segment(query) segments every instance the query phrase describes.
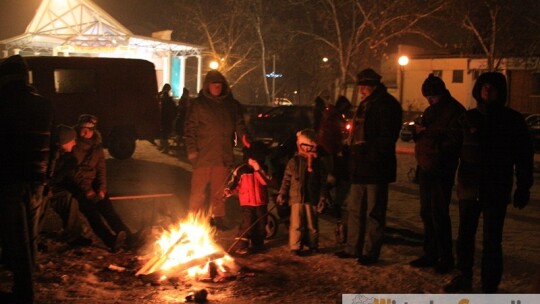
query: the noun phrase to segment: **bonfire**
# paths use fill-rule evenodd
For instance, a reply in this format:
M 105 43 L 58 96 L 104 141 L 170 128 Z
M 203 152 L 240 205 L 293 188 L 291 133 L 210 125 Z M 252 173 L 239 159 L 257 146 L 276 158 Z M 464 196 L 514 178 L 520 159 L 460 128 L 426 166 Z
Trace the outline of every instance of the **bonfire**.
M 205 280 L 220 281 L 224 279 L 233 277 L 232 271 L 236 268 L 233 258 L 229 255 L 218 245 L 214 241 L 216 229 L 210 226 L 208 217 L 202 214 L 189 214 L 186 219 L 182 221 L 175 226 L 164 231 L 154 246 L 152 257 L 148 261 L 136 274 L 136 276 L 159 276 L 159 281 L 176 277 L 187 277 L 199 280 Z

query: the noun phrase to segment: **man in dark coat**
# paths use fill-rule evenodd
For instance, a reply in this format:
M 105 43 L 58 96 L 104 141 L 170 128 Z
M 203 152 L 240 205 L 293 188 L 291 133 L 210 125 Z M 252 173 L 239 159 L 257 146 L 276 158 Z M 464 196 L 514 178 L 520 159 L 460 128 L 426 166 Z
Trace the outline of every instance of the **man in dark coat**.
M 383 240 L 388 200 L 388 184 L 396 180 L 397 163 L 396 159 L 395 148 L 402 122 L 402 111 L 401 106 L 395 98 L 387 92 L 387 88 L 380 82 L 381 76 L 371 69 L 367 69 L 360 72 L 357 76 L 357 82 L 362 99 L 355 114 L 349 141 L 350 148 L 349 165 L 351 186 L 347 200 L 348 210 L 348 219 L 347 226 L 348 234 L 347 241 L 344 251 L 336 252 L 337 257 L 346 258 L 358 257 L 358 263 L 365 265 L 370 265 L 378 261 Z
M 185 127 L 185 142 L 188 158 L 193 166 L 193 170 L 189 203 L 189 208 L 191 212 L 205 211 L 205 188 L 210 184 L 210 195 L 212 222 L 219 229 L 227 229 L 224 224 L 225 206 L 222 196 L 228 176 L 234 164 L 233 148 L 235 144 L 235 137 L 237 142 L 247 133 L 240 103 L 234 99 L 227 81 L 219 71 L 211 70 L 206 75 L 202 89 L 198 97 L 191 102 L 187 112 Z
M 0 229 L 2 244 L 2 252 L 9 268 L 13 273 L 13 292 L 11 301 L 15 303 L 33 303 L 34 295 L 34 289 L 32 277 L 37 249 L 38 221 L 42 211 L 43 192 L 49 155 L 50 131 L 52 126 L 53 114 L 50 102 L 34 92 L 33 88 L 28 85 L 28 68 L 21 55 L 14 55 L 3 61 L 0 66 L 0 140 L 3 144 L 0 150 Z
M 437 272 L 443 274 L 448 272 L 453 268 L 454 262 L 452 251 L 453 246 L 451 224 L 449 212 L 453 184 L 458 163 L 460 144 L 452 135 L 456 132 L 454 128 L 458 117 L 465 112 L 465 108 L 451 96 L 444 83 L 439 77 L 429 74 L 422 86 L 422 92 L 430 104 L 424 112 L 420 121 L 415 124 L 415 154 L 418 165 L 421 210 L 420 214 L 424 227 L 424 254 L 419 258 L 410 262 L 412 267 L 434 267 Z
M 465 112 L 459 119 L 460 134 L 462 145 L 458 170 L 457 189 L 459 201 L 459 215 L 460 219 L 457 243 L 457 266 L 460 272 L 445 288 L 445 292 L 454 293 L 470 292 L 472 288 L 473 267 L 475 247 L 475 238 L 480 215 L 483 214 L 483 238 L 481 271 L 482 293 L 497 293 L 503 270 L 502 238 L 504 221 L 508 205 L 512 200 L 511 195 L 515 176 L 516 186 L 513 197 L 513 206 L 522 210 L 530 200 L 530 189 L 533 183 L 533 146 L 524 119 L 521 114 L 506 107 L 507 90 L 506 79 L 502 73 L 489 72 L 480 75 L 475 84 L 472 93 L 477 102 L 477 108 Z

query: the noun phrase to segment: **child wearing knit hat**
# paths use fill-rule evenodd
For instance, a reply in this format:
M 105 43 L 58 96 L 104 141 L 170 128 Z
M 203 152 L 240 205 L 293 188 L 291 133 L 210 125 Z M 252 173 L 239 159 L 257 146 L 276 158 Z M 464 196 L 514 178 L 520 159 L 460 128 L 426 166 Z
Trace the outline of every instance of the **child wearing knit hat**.
M 319 231 L 318 224 L 318 213 L 322 212 L 328 194 L 328 190 L 326 181 L 327 177 L 327 170 L 322 160 L 318 157 L 317 152 L 316 134 L 314 130 L 310 129 L 305 129 L 297 133 L 297 145 L 298 151 L 289 161 L 286 167 L 284 175 L 278 196 L 276 200 L 277 204 L 284 204 L 287 200 L 291 208 L 289 232 L 289 245 L 292 253 L 299 256 L 306 254 L 302 250 L 304 245 L 308 247 L 308 253 L 316 253 L 318 250 Z

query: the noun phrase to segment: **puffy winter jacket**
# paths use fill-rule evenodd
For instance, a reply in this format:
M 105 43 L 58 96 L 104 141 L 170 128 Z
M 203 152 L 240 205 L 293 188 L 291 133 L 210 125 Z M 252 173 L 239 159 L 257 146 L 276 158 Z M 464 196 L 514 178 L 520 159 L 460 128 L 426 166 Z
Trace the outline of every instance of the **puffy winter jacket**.
M 254 168 L 245 163 L 238 166 L 233 172 L 232 177 L 228 184 L 228 188 L 234 192 L 237 192 L 239 197 L 239 202 L 241 206 L 260 206 L 268 204 L 268 185 L 270 181 L 270 177 L 263 171 L 254 171 Z
M 307 158 L 298 154 L 297 154 L 291 158 L 287 164 L 279 192 L 281 196 L 288 198 L 289 204 L 300 203 L 310 203 L 316 205 L 319 201 L 321 197 L 328 197 L 327 171 L 322 160 L 316 157 L 313 161 L 312 166 L 313 171 L 308 174 L 307 167 Z

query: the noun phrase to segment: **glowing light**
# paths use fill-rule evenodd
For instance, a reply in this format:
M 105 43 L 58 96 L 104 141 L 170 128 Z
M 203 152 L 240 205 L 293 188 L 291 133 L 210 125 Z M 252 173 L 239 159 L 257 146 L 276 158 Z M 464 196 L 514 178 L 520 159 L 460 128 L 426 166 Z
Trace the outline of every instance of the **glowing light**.
M 329 60 L 327 57 L 323 57 L 322 60 L 324 63 L 328 62 Z
M 409 59 L 408 56 L 402 55 L 404 56 L 399 57 L 398 62 L 398 63 L 400 66 L 404 66 L 408 64 L 409 63 Z
M 212 61 L 209 63 L 209 67 L 214 70 L 218 69 L 219 65 L 220 64 L 216 61 Z
M 268 78 L 279 78 L 283 76 L 283 74 L 275 73 L 276 72 L 272 72 L 268 74 L 266 74 L 267 79 Z

